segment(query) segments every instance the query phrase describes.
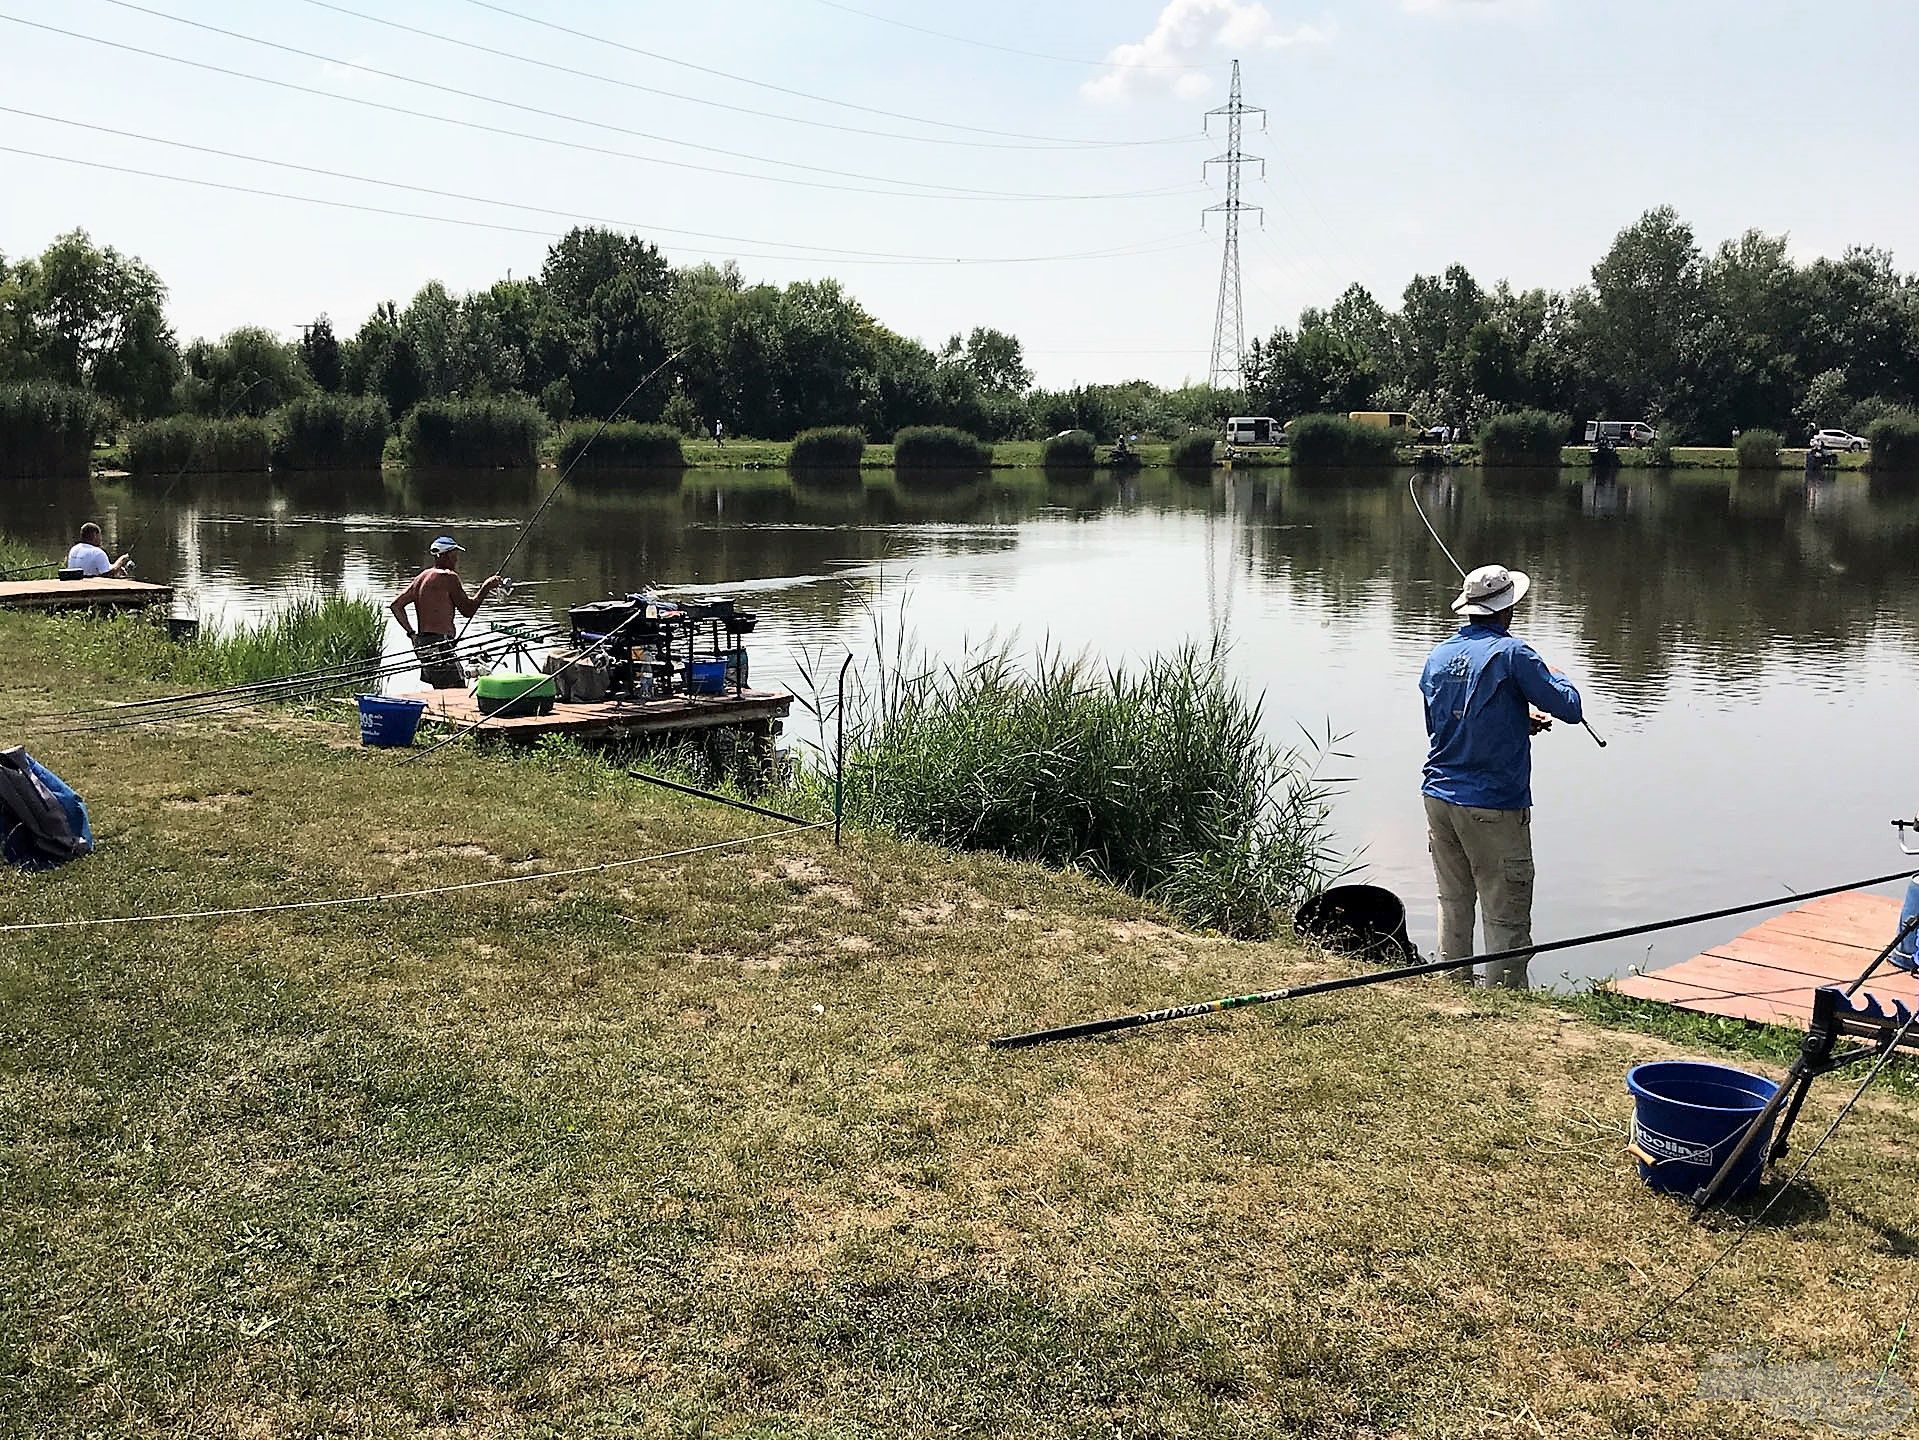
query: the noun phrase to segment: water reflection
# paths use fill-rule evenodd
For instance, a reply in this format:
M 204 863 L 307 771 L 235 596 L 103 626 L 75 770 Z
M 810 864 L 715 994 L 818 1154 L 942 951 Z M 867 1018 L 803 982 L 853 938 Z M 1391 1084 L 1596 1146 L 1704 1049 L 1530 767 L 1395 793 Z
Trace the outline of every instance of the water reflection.
M 1338 813 L 1343 836 L 1410 902 L 1418 938 L 1430 940 L 1430 906 L 1416 789 L 1423 744 L 1414 680 L 1425 651 L 1448 630 L 1455 573 L 1412 509 L 1403 470 L 1309 478 L 1240 471 L 1198 486 L 1165 471 L 1050 479 L 1029 471 L 929 476 L 898 486 L 883 473 L 693 473 L 581 473 L 562 491 L 512 563 L 518 579 L 559 581 L 513 595 L 499 619 L 549 619 L 574 603 L 647 585 L 749 586 L 762 618 L 754 673 L 793 683 L 800 649 L 847 646 L 864 655 L 870 615 L 911 593 L 911 622 L 935 655 L 992 634 L 1123 659 L 1224 630 L 1238 671 L 1263 692 L 1274 737 L 1297 740 L 1300 728 L 1348 734 L 1339 771 L 1356 777 Z M 1884 869 L 1884 820 L 1910 808 L 1903 722 L 1913 706 L 1919 487 L 1849 474 L 1799 477 L 1549 471 L 1421 474 L 1414 483 L 1433 524 L 1465 566 L 1501 559 L 1535 575 L 1520 629 L 1585 686 L 1610 751 L 1557 732 L 1539 745 L 1540 935 L 1562 934 Z M 5 529 L 56 554 L 89 517 L 135 549 L 143 576 L 179 583 L 188 604 L 209 615 L 253 612 L 292 590 L 343 590 L 386 597 L 416 570 L 434 533 L 459 532 L 479 575 L 499 559 L 554 478 L 534 474 L 374 473 L 0 485 Z M 1639 951 L 1571 957 L 1575 973 L 1599 973 L 1648 956 Z M 1721 932 L 1660 942 L 1653 959 L 1686 953 Z

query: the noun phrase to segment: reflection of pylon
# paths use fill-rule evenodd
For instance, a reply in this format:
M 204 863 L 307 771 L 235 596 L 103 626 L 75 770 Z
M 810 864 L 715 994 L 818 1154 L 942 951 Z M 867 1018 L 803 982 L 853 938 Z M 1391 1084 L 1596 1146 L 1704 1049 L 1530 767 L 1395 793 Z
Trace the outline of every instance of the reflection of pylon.
M 1263 213 L 1263 207 L 1241 203 L 1241 167 L 1248 162 L 1259 164 L 1264 175 L 1264 159 L 1244 154 L 1241 149 L 1243 118 L 1248 113 L 1260 114 L 1264 130 L 1266 111 L 1242 102 L 1239 62 L 1233 61 L 1229 103 L 1210 112 L 1205 119 L 1209 130 L 1213 116 L 1227 117 L 1227 148 L 1224 154 L 1207 161 L 1204 168 L 1209 175 L 1211 164 L 1225 164 L 1227 179 L 1226 200 L 1202 211 L 1202 225 L 1208 213 L 1224 212 L 1226 229 L 1209 371 L 1209 385 L 1216 388 L 1227 384 L 1239 389 L 1243 382 L 1241 364 L 1243 325 L 1238 238 L 1239 214 L 1249 210 Z

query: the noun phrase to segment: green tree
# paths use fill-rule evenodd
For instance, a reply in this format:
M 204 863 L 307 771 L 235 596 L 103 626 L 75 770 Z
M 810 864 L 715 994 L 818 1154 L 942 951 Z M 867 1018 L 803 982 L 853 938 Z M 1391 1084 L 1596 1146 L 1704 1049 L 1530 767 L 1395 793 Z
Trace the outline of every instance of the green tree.
M 1574 294 L 1575 317 L 1591 370 L 1609 405 L 1621 412 L 1667 413 L 1682 399 L 1688 336 L 1701 324 L 1707 307 L 1704 262 L 1691 230 L 1669 206 L 1649 211 L 1620 234 L 1593 269 L 1591 289 Z
M 136 417 L 153 413 L 162 406 L 179 370 L 177 343 L 165 317 L 166 287 L 143 261 L 94 244 L 85 231 L 77 230 L 57 238 L 38 258 L 13 267 L 6 308 L 13 314 L 0 330 L 11 330 L 15 358 L 8 367 L 19 373 L 89 388 Z
M 304 329 L 298 346 L 302 362 L 317 387 L 326 393 L 337 393 L 343 389 L 346 376 L 342 348 L 327 317 L 324 313 Z
M 216 341 L 197 340 L 184 352 L 185 372 L 176 390 L 181 407 L 196 414 L 263 416 L 313 387 L 298 348 L 258 326 L 242 326 Z

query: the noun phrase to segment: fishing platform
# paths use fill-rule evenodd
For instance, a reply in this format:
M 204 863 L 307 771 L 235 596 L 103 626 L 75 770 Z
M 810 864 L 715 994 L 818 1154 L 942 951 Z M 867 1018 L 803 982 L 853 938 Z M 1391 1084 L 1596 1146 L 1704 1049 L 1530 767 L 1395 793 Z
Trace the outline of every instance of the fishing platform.
M 1804 1027 L 1813 1018 L 1814 992 L 1825 986 L 1846 986 L 1883 950 L 1899 929 L 1901 904 L 1895 899 L 1863 892 L 1849 892 L 1817 899 L 1775 917 L 1695 957 L 1658 970 L 1630 973 L 1607 986 L 1617 993 L 1700 1013 L 1757 1023 Z M 1919 1006 L 1919 977 L 1887 964 L 1874 973 L 1867 988 L 1886 999 Z
M 53 612 L 80 610 L 102 611 L 141 610 L 161 605 L 170 605 L 174 594 L 171 586 L 118 578 L 99 577 L 87 579 L 67 580 L 52 579 L 0 581 L 0 608 L 32 609 Z
M 788 692 L 740 688 L 720 695 L 675 695 L 646 698 L 611 698 L 598 701 L 554 704 L 549 713 L 530 715 L 486 714 L 470 689 L 438 689 L 398 693 L 392 699 L 420 701 L 427 706 L 424 717 L 457 727 L 484 726 L 479 733 L 525 744 L 553 734 L 584 740 L 658 737 L 730 727 L 739 728 L 756 740 L 769 743 L 778 735 L 794 701 Z

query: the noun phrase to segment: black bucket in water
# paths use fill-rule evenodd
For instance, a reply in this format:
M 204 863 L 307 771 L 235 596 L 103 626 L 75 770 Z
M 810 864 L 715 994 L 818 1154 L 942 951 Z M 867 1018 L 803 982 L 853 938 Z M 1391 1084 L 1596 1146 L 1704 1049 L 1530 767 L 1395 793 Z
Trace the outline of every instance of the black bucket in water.
M 1329 949 L 1382 964 L 1413 963 L 1421 958 L 1409 938 L 1405 906 L 1396 894 L 1379 886 L 1357 884 L 1332 887 L 1309 898 L 1299 909 L 1294 920 L 1297 933 Z

